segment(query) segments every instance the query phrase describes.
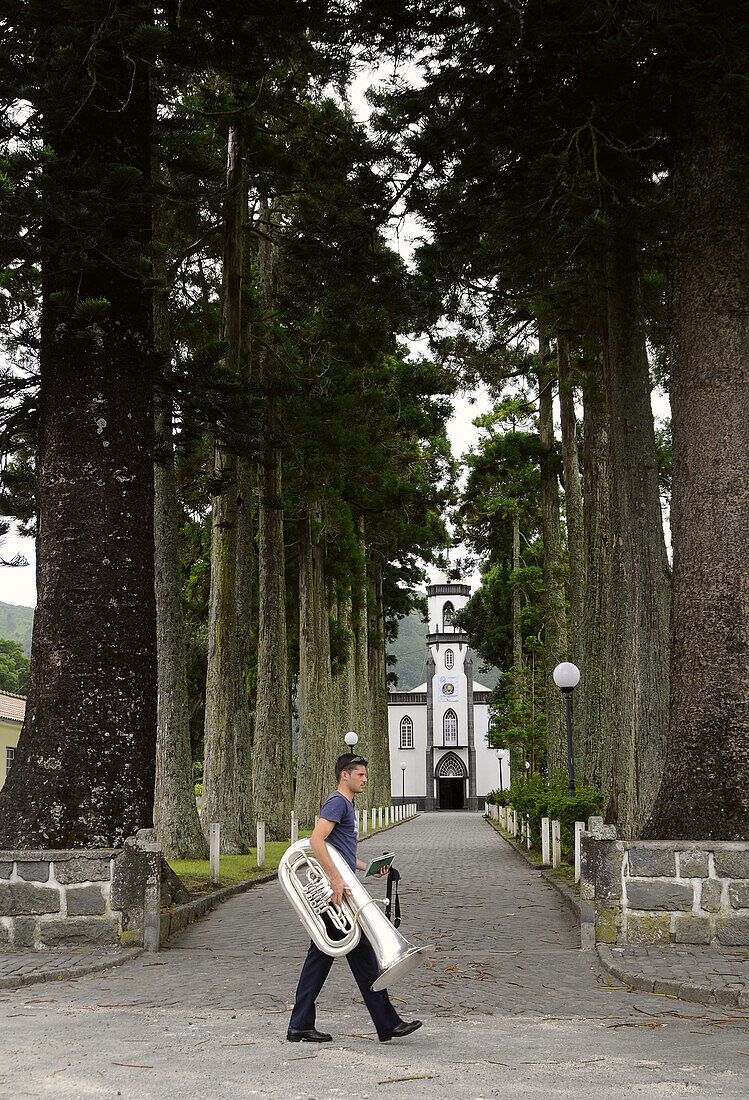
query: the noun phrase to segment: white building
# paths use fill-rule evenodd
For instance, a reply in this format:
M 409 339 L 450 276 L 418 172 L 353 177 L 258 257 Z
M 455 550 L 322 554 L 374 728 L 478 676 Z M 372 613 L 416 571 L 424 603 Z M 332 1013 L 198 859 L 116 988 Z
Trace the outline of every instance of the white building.
M 393 803 L 415 802 L 420 809 L 483 809 L 486 794 L 500 786 L 500 770 L 502 787 L 510 787 L 509 753 L 501 752 L 501 770 L 497 751 L 488 744 L 488 688 L 473 680 L 473 660 L 466 635 L 453 627 L 453 618 L 466 604 L 470 595 L 470 586 L 458 583 L 438 583 L 427 586 L 429 624 L 426 637 L 426 682 L 410 691 L 390 691 L 388 695 L 389 734 Z

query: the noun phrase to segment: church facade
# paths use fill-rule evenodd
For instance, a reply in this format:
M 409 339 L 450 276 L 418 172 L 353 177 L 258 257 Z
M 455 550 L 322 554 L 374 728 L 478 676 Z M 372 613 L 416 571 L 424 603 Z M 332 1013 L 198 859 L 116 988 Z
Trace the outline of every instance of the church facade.
M 413 802 L 421 809 L 483 809 L 486 794 L 500 786 L 509 787 L 509 754 L 501 753 L 501 767 L 497 751 L 488 743 L 489 707 L 489 689 L 473 680 L 473 659 L 466 635 L 454 627 L 454 616 L 469 602 L 469 585 L 448 582 L 428 585 L 427 592 L 429 622 L 426 637 L 426 682 L 410 691 L 388 691 L 389 740 L 393 803 Z

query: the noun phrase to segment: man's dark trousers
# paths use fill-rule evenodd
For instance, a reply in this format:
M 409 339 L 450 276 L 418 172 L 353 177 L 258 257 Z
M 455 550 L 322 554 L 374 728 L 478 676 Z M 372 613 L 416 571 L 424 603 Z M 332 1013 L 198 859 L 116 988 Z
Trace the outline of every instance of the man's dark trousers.
M 386 1035 L 397 1027 L 401 1020 L 392 1005 L 386 991 L 371 992 L 371 986 L 379 974 L 374 952 L 368 940 L 363 935 L 356 947 L 345 956 L 369 1011 L 379 1036 Z M 315 1027 L 315 1001 L 330 971 L 334 958 L 322 952 L 312 941 L 298 983 L 295 1002 L 289 1027 L 306 1030 Z

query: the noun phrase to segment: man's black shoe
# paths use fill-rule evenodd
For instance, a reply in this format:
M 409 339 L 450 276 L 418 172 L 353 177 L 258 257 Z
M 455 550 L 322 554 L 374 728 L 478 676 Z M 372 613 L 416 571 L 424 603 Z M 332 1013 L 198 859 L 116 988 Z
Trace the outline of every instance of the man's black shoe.
M 408 1022 L 403 1021 L 395 1028 L 391 1031 L 385 1034 L 380 1036 L 380 1041 L 385 1042 L 394 1038 L 398 1038 L 408 1036 L 422 1026 L 422 1021 L 417 1020 L 413 1020 Z
M 289 1027 L 287 1033 L 287 1040 L 293 1042 L 327 1042 L 332 1040 L 332 1035 L 317 1031 L 314 1027 L 309 1029 L 301 1029 Z

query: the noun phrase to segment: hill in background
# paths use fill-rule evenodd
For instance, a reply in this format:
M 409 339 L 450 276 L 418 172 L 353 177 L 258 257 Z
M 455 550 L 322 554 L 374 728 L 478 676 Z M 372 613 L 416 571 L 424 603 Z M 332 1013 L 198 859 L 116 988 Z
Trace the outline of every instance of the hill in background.
M 396 664 L 389 666 L 389 671 L 395 671 L 398 677 L 398 690 L 409 690 L 424 682 L 426 677 L 425 665 L 426 651 L 425 639 L 426 627 L 419 612 L 415 611 L 399 622 L 398 638 L 388 645 L 388 654 L 396 658 Z M 25 655 L 30 657 L 34 608 L 0 602 L 0 638 L 17 641 L 22 645 Z M 474 659 L 474 679 L 490 688 L 495 687 L 501 673 L 492 667 L 486 672 L 482 671 L 481 659 Z
M 419 612 L 413 611 L 410 615 L 399 621 L 398 637 L 394 642 L 388 643 L 387 649 L 388 655 L 396 658 L 396 665 L 388 664 L 388 671 L 395 671 L 398 677 L 397 690 L 409 690 L 425 682 L 426 676 L 425 662 L 426 658 L 426 625 L 422 620 Z M 500 671 L 492 666 L 484 673 L 483 662 L 474 653 L 474 679 L 492 690 L 499 680 Z
M 31 648 L 31 641 L 34 613 L 34 608 L 0 602 L 0 638 L 18 642 L 22 645 L 25 655 L 30 658 Z

